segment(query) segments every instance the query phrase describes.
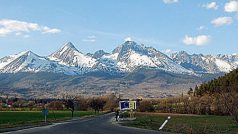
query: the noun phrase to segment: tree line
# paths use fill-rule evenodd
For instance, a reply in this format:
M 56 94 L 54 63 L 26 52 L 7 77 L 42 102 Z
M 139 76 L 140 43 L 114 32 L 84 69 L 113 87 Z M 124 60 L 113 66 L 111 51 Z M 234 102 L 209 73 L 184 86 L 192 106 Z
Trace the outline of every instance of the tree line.
M 72 118 L 74 114 L 74 111 L 79 110 L 85 111 L 88 110 L 94 110 L 95 114 L 100 112 L 98 111 L 114 111 L 114 109 L 118 107 L 118 104 L 119 100 L 115 95 L 111 94 L 111 95 L 100 96 L 96 97 L 90 97 L 80 96 L 66 95 L 61 99 L 32 99 L 28 100 L 15 98 L 0 98 L 0 111 L 10 111 L 8 110 L 17 111 L 22 111 L 27 110 L 39 111 L 45 108 L 49 109 L 50 110 L 68 110 L 72 112 Z M 12 102 L 10 103 L 7 102 Z
M 223 76 L 221 76 L 218 78 L 202 84 L 200 86 L 196 86 L 194 89 L 194 94 L 197 96 L 202 96 L 208 94 L 222 93 L 226 93 L 233 92 L 233 91 L 238 92 L 238 69 L 236 69 L 228 73 Z

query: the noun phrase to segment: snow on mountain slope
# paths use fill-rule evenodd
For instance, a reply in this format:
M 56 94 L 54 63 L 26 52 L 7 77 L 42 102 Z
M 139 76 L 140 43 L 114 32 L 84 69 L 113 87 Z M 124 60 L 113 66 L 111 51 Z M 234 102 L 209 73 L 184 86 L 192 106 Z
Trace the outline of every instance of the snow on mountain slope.
M 112 54 L 107 54 L 102 56 L 102 58 L 105 58 L 110 59 L 116 61 L 119 54 L 120 53 L 114 53 Z
M 156 63 L 155 63 L 150 59 L 151 58 L 146 55 L 141 55 L 137 53 L 133 52 L 132 52 L 129 58 L 130 58 L 131 64 L 134 66 L 144 66 L 157 67 Z M 158 65 L 161 64 L 158 60 Z
M 215 62 L 217 66 L 221 72 L 228 72 L 232 70 L 233 68 L 233 66 L 225 61 L 224 61 L 220 59 L 215 59 Z
M 20 56 L 25 53 L 27 52 L 23 52 L 13 55 L 7 56 L 0 59 L 0 69 L 4 68 L 5 66 L 11 62 L 16 58 Z
M 14 55 L 7 56 L 0 59 L 0 73 L 32 72 L 45 72 L 62 73 L 72 75 L 83 74 L 91 72 L 100 71 L 106 72 L 111 74 L 126 73 L 135 71 L 141 68 L 150 69 L 156 69 L 179 74 L 188 74 L 213 73 L 228 72 L 238 67 L 238 54 L 228 55 L 218 55 L 214 56 L 210 55 L 194 54 L 191 55 L 183 51 L 177 53 L 173 53 L 170 57 L 151 47 L 147 47 L 143 45 L 140 45 L 133 41 L 127 41 L 121 45 L 117 47 L 110 53 L 105 52 L 101 49 L 93 54 L 89 54 L 85 55 L 77 50 L 71 42 L 67 43 L 57 51 L 47 57 L 42 57 L 35 54 L 30 51 L 24 52 Z
M 61 64 L 64 65 L 77 67 L 81 69 L 82 70 L 87 70 L 92 68 L 97 64 L 96 59 L 93 58 L 89 56 L 85 55 L 77 50 L 70 41 L 69 43 L 67 43 L 60 49 L 54 53 L 49 56 L 48 58 L 51 60 L 58 61 L 60 65 Z
M 122 73 L 121 69 L 117 66 L 117 59 L 118 53 L 112 54 L 108 53 L 104 53 L 104 54 L 97 58 L 97 65 L 94 67 L 99 71 L 108 72 L 112 74 Z
M 102 52 L 97 51 L 94 55 L 101 55 L 99 56 L 94 56 L 97 57 L 98 64 L 96 66 L 97 69 L 102 71 L 119 72 L 132 72 L 140 68 L 148 68 L 158 69 L 175 73 L 179 73 L 182 74 L 184 73 L 189 74 L 193 74 L 193 72 L 186 69 L 172 61 L 169 57 L 162 53 L 151 47 L 146 47 L 143 45 L 138 45 L 136 42 L 132 41 L 126 41 L 126 42 L 114 49 L 111 54 L 101 51 Z
M 227 62 L 232 64 L 237 67 L 238 67 L 238 54 L 224 55 L 219 54 L 219 55 L 216 56 L 221 59 L 226 61 Z
M 132 72 L 137 69 L 140 68 L 151 68 L 158 69 L 166 71 L 168 71 L 176 73 L 183 73 L 192 74 L 192 72 L 173 62 L 169 57 L 162 53 L 151 47 L 146 47 L 143 45 L 138 45 L 136 42 L 132 41 L 126 41 L 126 42 L 115 49 L 113 51 L 111 57 L 116 58 L 117 62 L 117 66 L 121 71 Z
M 209 55 L 195 54 L 191 55 L 185 52 L 186 51 L 180 51 L 182 52 L 173 53 L 171 56 L 171 57 L 175 62 L 179 64 L 185 68 L 193 71 L 199 73 L 213 73 L 228 72 L 238 67 L 238 64 L 236 64 L 238 57 L 236 60 L 236 55 L 230 56 L 232 55 L 219 55 L 215 56 Z
M 16 55 L 10 57 L 12 58 L 6 62 L 3 64 L 7 64 L 2 68 L 1 67 L 0 72 L 4 73 L 8 73 L 25 72 L 46 72 L 63 73 L 72 75 L 74 74 L 78 74 L 78 70 L 75 68 L 71 68 L 60 65 L 57 62 L 51 61 L 43 57 L 41 57 L 37 55 L 30 51 L 26 51 L 28 52 L 22 52 Z M 8 57 L 5 57 L 0 60 L 5 59 Z

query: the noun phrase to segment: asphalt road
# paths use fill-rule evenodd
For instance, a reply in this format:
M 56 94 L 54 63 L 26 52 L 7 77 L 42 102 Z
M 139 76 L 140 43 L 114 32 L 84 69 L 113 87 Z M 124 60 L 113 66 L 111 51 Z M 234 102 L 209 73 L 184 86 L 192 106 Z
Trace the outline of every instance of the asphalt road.
M 28 129 L 20 130 L 12 132 L 7 132 L 7 134 L 164 134 L 163 132 L 148 130 L 134 128 L 124 127 L 114 123 L 111 121 L 114 116 L 114 114 L 107 114 L 101 116 L 88 118 L 72 121 L 70 122 L 60 123 L 48 126 L 32 128 Z

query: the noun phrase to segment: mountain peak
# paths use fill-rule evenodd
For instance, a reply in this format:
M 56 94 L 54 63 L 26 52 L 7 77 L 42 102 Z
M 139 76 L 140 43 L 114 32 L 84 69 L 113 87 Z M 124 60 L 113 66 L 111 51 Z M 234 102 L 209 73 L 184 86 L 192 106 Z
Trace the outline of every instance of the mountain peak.
M 182 54 L 189 55 L 186 51 L 180 51 L 179 54 Z
M 123 43 L 126 45 L 133 45 L 138 44 L 134 41 L 130 40 L 126 41 Z
M 137 47 L 144 47 L 144 45 L 140 44 L 137 43 L 137 42 L 130 40 L 125 41 L 121 46 L 124 47 L 128 47 L 132 48 Z
M 95 52 L 92 56 L 92 57 L 97 59 L 102 57 L 103 55 L 107 54 L 109 53 L 107 53 L 103 50 L 99 50 Z
M 27 56 L 32 55 L 36 55 L 37 57 L 37 54 L 36 54 L 31 51 L 23 51 L 15 55 L 19 56 L 23 56 L 23 55 Z
M 63 50 L 64 49 L 70 49 L 77 50 L 78 51 L 73 44 L 74 43 L 68 42 L 66 43 L 65 43 L 61 49 Z
M 96 63 L 96 59 L 93 59 L 91 56 L 85 55 L 76 49 L 72 43 L 71 42 L 67 42 L 69 43 L 64 44 L 62 48 L 61 48 L 57 51 L 52 54 L 48 57 L 50 60 L 54 60 L 60 62 L 60 64 L 63 64 L 69 66 L 74 66 L 78 68 L 92 68 Z
M 30 55 L 31 54 L 35 54 L 31 51 L 27 51 L 24 53 Z
M 112 53 L 119 53 L 123 52 L 123 53 L 131 50 L 136 51 L 140 51 L 144 49 L 144 46 L 142 45 L 137 44 L 135 41 L 128 41 L 130 40 L 126 41 L 121 45 L 114 49 Z
M 58 57 L 62 55 L 63 54 L 67 54 L 71 53 L 72 54 L 76 52 L 76 53 L 80 53 L 79 52 L 71 42 L 67 42 L 69 43 L 66 43 L 59 49 L 55 52 L 50 55 L 49 57 Z
M 75 46 L 71 43 L 73 42 L 67 42 L 67 44 L 66 42 L 64 46 L 68 46 L 73 47 Z

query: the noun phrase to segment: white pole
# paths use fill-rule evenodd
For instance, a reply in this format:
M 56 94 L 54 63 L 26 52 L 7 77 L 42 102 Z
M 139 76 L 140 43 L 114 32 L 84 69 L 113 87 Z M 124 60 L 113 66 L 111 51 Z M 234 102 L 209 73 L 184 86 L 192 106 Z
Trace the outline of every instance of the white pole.
M 171 117 L 169 115 L 168 120 L 167 118 L 161 126 L 160 126 L 159 130 L 162 130 L 164 126 L 168 123 L 168 121 Z

